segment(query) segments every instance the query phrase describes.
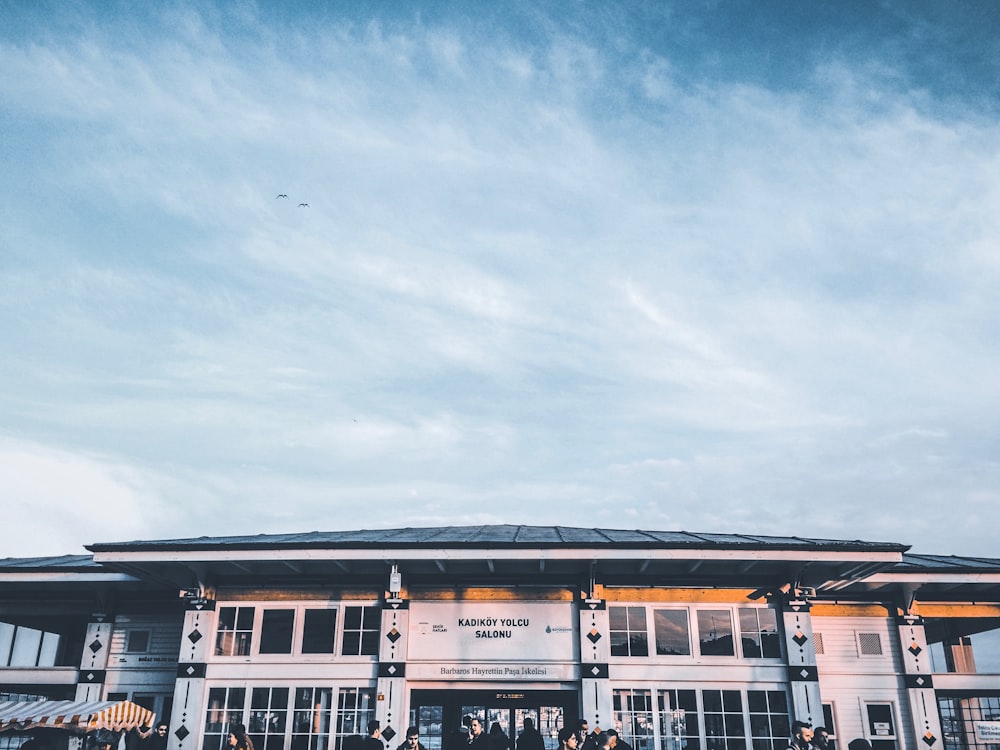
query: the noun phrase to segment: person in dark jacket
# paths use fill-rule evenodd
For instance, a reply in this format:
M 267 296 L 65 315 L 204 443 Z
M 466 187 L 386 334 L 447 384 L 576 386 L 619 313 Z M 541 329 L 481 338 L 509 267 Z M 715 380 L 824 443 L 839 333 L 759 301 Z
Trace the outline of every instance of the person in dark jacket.
M 419 741 L 419 729 L 415 726 L 411 726 L 407 728 L 404 741 L 397 746 L 396 750 L 427 750 Z
M 368 735 L 361 744 L 361 750 L 386 750 L 384 743 L 381 739 L 380 724 L 378 720 L 372 720 L 368 722 L 367 729 Z
M 492 722 L 487 740 L 489 750 L 511 750 L 511 743 L 510 739 L 503 730 L 498 722 Z
M 168 739 L 168 726 L 167 721 L 161 721 L 156 722 L 154 730 L 144 742 L 140 750 L 166 750 Z
M 483 722 L 477 717 L 472 717 L 469 726 L 469 733 L 466 745 L 467 750 L 489 750 L 489 745 L 487 737 L 483 730 Z
M 544 739 L 535 727 L 533 719 L 529 717 L 524 719 L 523 724 L 523 729 L 516 741 L 516 746 L 515 750 L 545 750 Z

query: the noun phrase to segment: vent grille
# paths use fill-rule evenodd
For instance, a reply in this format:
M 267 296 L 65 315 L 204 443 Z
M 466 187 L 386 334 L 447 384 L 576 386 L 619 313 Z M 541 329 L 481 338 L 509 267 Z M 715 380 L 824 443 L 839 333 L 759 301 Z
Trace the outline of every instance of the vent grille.
M 813 639 L 815 651 L 816 655 L 824 655 L 825 653 L 823 637 L 822 633 L 814 632 L 813 635 Z
M 879 656 L 883 654 L 880 633 L 872 633 L 860 632 L 858 634 L 859 654 L 862 656 Z

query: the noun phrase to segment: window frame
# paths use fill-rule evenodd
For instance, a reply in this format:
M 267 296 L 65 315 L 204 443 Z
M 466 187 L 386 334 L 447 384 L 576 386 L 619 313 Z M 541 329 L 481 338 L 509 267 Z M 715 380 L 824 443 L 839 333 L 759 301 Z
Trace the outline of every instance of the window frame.
M 373 661 L 378 659 L 381 648 L 381 602 L 376 600 L 346 601 L 255 601 L 221 601 L 217 603 L 214 625 L 214 641 L 208 657 L 211 661 L 253 660 L 266 663 L 291 661 L 310 663 L 336 661 Z M 279 612 L 285 610 L 291 611 L 292 631 L 290 651 L 262 652 L 264 623 L 268 612 Z M 321 611 L 332 612 L 332 643 L 329 651 L 303 652 L 305 622 L 308 611 Z M 373 649 L 373 653 L 344 653 L 345 613 L 349 607 L 358 607 L 363 609 L 362 623 L 363 631 L 353 630 Z M 237 624 L 242 610 L 253 610 L 253 623 L 251 629 L 220 630 L 221 614 L 227 608 L 236 610 L 233 621 Z M 234 644 L 229 653 L 218 653 L 221 633 L 232 633 Z M 240 637 L 250 640 L 247 653 L 239 653 L 238 641 Z M 373 615 L 368 612 L 373 609 L 377 611 Z M 351 629 L 346 629 L 350 638 Z
M 609 655 L 614 658 L 646 658 L 650 656 L 649 642 L 650 616 L 649 618 L 650 607 L 644 604 L 626 603 L 617 604 L 608 606 Z M 625 629 L 613 628 L 611 622 L 611 609 L 624 609 Z M 624 633 L 627 653 L 614 653 L 615 644 L 613 633 Z M 631 626 L 633 610 L 642 611 L 642 630 L 637 626 L 634 630 Z M 645 648 L 645 653 L 633 653 L 633 638 L 640 636 Z

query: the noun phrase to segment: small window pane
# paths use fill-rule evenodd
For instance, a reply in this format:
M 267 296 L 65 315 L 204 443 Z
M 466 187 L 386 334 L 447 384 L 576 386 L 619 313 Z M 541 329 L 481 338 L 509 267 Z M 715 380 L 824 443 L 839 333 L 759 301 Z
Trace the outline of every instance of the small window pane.
M 709 655 L 730 656 L 734 655 L 734 648 L 732 622 L 729 610 L 698 610 L 698 621 L 700 645 L 700 651 L 702 655 Z
M 661 655 L 690 655 L 690 642 L 688 626 L 687 610 L 654 610 L 654 623 L 656 643 L 656 654 Z
M 333 609 L 310 609 L 305 611 L 303 632 L 302 653 L 306 654 L 327 653 L 334 653 L 337 610 Z
M 262 615 L 261 639 L 259 652 L 263 654 L 284 654 L 291 653 L 292 639 L 294 627 L 294 610 L 288 609 L 284 610 L 264 610 Z

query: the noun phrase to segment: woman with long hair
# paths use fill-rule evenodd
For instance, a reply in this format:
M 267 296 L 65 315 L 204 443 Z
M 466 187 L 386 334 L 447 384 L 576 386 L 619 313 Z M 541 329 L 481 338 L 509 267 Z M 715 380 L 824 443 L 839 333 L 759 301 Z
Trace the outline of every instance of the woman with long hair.
M 230 725 L 229 745 L 232 750 L 254 750 L 254 746 L 252 741 L 246 732 L 246 727 L 241 723 L 234 723 Z

